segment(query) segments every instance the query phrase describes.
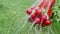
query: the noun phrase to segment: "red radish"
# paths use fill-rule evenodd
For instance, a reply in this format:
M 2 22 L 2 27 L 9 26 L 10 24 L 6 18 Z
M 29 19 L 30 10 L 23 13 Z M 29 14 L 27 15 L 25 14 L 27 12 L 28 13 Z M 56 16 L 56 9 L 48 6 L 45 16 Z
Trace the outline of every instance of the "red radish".
M 42 15 L 40 19 L 42 20 L 40 21 L 46 21 L 47 17 L 46 15 Z
M 42 15 L 42 10 L 38 8 L 36 8 L 35 13 L 35 15 L 40 16 Z
M 32 14 L 31 17 L 33 19 L 37 18 L 36 17 L 35 14 Z
M 46 25 L 43 23 L 40 25 L 43 27 Z
M 51 21 L 47 19 L 45 22 L 45 25 L 48 26 L 51 24 Z
M 32 5 L 31 10 L 34 10 L 36 8 L 33 6 Z
M 46 26 L 45 23 L 46 19 L 45 21 L 43 21 L 41 25 L 42 25 L 42 27 Z
M 33 22 L 36 17 L 35 14 L 32 14 L 30 18 L 29 19 L 30 22 Z
M 27 20 L 30 22 L 33 22 L 33 19 L 31 17 Z
M 39 18 L 35 18 L 35 22 L 36 24 L 40 24 L 40 19 Z
M 33 10 L 29 9 L 25 12 L 29 15 L 33 12 L 31 11 Z

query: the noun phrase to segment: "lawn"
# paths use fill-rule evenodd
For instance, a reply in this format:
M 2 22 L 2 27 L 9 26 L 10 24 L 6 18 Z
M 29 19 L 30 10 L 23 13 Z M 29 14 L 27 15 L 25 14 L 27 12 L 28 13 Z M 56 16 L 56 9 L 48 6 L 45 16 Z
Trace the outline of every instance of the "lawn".
M 21 28 L 26 20 L 25 21 L 26 16 L 27 16 L 25 12 L 27 11 L 25 10 L 31 6 L 31 5 L 35 3 L 36 0 L 0 0 L 0 34 L 29 34 L 27 33 L 31 25 L 32 24 L 27 23 L 24 28 Z M 56 22 L 51 25 L 52 29 L 53 30 L 55 34 L 60 34 L 60 22 Z M 60 0 L 56 0 L 56 3 L 53 9 L 53 11 L 58 11 L 58 16 L 60 13 L 60 3 L 59 5 L 60 1 L 59 3 Z M 30 34 L 34 33 L 33 34 L 35 33 L 33 29 Z M 21 32 L 21 30 L 22 30 L 22 31 Z

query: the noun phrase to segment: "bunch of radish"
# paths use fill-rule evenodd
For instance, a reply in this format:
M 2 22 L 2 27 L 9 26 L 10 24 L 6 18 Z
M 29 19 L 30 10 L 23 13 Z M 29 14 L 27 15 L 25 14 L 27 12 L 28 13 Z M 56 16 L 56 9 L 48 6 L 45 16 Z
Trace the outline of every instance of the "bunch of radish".
M 42 27 L 47 26 L 48 26 L 52 23 L 50 19 L 51 16 L 52 18 L 52 7 L 55 3 L 55 0 L 41 0 L 38 4 L 37 6 L 33 6 L 30 8 L 26 10 L 26 13 L 31 16 L 28 18 L 29 21 L 33 23 L 34 21 L 36 25 L 37 24 L 38 24 L 42 26 Z M 46 10 L 46 12 L 44 14 L 43 8 L 47 9 Z

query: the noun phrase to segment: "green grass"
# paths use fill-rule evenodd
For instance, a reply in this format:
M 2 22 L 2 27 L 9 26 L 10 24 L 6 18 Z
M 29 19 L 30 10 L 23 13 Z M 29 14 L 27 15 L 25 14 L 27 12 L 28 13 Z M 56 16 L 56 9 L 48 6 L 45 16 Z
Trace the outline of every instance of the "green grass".
M 24 19 L 26 15 L 25 10 L 31 6 L 36 0 L 0 0 L 0 5 L 2 5 L 2 8 L 0 8 L 0 34 L 29 34 L 27 33 L 29 28 L 30 28 L 31 24 L 27 23 L 23 29 L 21 29 L 22 25 L 23 25 L 25 20 Z M 52 26 L 52 28 L 55 33 L 56 34 L 60 34 L 60 23 L 53 23 Z M 53 9 L 56 10 L 59 12 L 59 14 L 60 12 L 58 11 L 60 11 L 60 10 L 59 10 L 60 8 L 59 8 L 58 10 L 58 6 L 60 6 L 58 3 L 59 3 L 59 0 L 57 0 L 56 5 L 57 6 Z M 31 32 L 32 33 L 34 33 L 33 29 Z M 21 32 L 19 31 L 22 30 Z

